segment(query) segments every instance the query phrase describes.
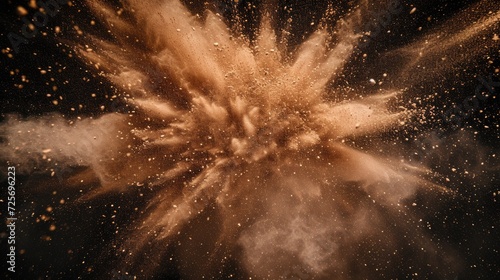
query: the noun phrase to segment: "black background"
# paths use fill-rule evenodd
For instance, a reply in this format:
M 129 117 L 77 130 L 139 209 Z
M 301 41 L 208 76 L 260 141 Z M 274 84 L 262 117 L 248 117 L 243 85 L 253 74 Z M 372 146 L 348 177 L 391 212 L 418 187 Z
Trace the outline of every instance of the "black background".
M 133 208 L 143 206 L 148 198 L 147 190 L 110 196 L 89 202 L 71 203 L 79 197 L 81 191 L 61 188 L 61 181 L 46 174 L 35 174 L 29 177 L 18 176 L 17 194 L 18 206 L 17 248 L 25 250 L 23 254 L 18 253 L 16 277 L 6 274 L 9 279 L 75 279 L 79 276 L 85 279 L 94 279 L 105 272 L 110 279 L 129 279 L 119 271 L 110 272 L 104 260 L 113 262 L 113 256 L 103 256 L 101 251 L 108 250 L 113 243 L 116 230 L 122 230 L 138 213 Z M 105 36 L 105 27 L 91 15 L 86 5 L 76 0 L 72 6 L 65 6 L 39 30 L 47 35 L 40 34 L 21 47 L 19 53 L 5 51 L 11 46 L 6 34 L 10 32 L 18 32 L 23 24 L 16 11 L 18 5 L 25 7 L 32 15 L 35 11 L 28 8 L 28 1 L 2 1 L 0 5 L 0 48 L 4 51 L 0 56 L 0 109 L 2 119 L 11 112 L 25 116 L 39 116 L 49 112 L 58 112 L 69 118 L 80 116 L 98 116 L 103 113 L 122 109 L 122 103 L 110 101 L 109 96 L 118 93 L 105 79 L 96 75 L 73 55 L 72 47 L 64 41 L 85 41 L 85 35 L 79 37 L 73 26 L 78 25 L 80 29 Z M 432 227 L 429 231 L 440 244 L 450 244 L 466 259 L 455 279 L 499 279 L 500 228 L 498 200 L 491 194 L 498 189 L 498 161 L 491 157 L 499 147 L 497 88 L 486 102 L 480 104 L 482 112 L 478 110 L 458 124 L 446 122 L 442 116 L 424 126 L 427 131 L 437 133 L 440 138 L 452 141 L 454 133 L 463 129 L 478 132 L 471 150 L 446 157 L 424 154 L 420 159 L 442 174 L 450 173 L 442 162 L 460 161 L 474 155 L 474 147 L 479 146 L 490 156 L 485 161 L 485 169 L 481 181 L 467 180 L 451 174 L 447 186 L 460 191 L 461 195 L 447 202 L 447 207 L 439 213 L 427 212 Z M 431 28 L 439 26 L 458 12 L 473 4 L 474 1 L 439 1 L 415 1 L 404 5 L 403 15 L 395 17 L 388 27 L 392 33 L 383 33 L 356 54 L 353 60 L 346 68 L 347 80 L 362 87 L 368 87 L 368 79 L 384 66 L 379 58 L 385 51 L 409 44 L 422 36 L 417 27 Z M 492 76 L 494 81 L 498 81 L 498 50 L 491 50 L 491 54 L 468 62 L 456 71 L 432 80 L 413 84 L 411 91 L 415 96 L 435 91 L 439 97 L 432 101 L 436 105 L 459 103 L 481 85 L 478 78 Z M 289 15 L 295 19 L 292 28 L 291 50 L 315 29 L 309 23 L 318 20 L 328 5 L 327 1 L 279 1 L 278 7 L 295 7 L 291 15 L 280 9 L 276 16 L 277 27 Z M 261 17 L 258 8 L 249 13 L 245 7 L 250 2 L 258 7 L 263 6 L 262 1 L 240 1 L 236 4 L 226 1 L 218 1 L 205 5 L 203 1 L 186 3 L 193 11 L 201 13 L 207 7 L 224 15 L 230 24 L 236 13 L 248 19 L 245 32 L 252 35 Z M 163 278 L 176 279 L 176 267 L 163 267 Z M 426 133 L 398 132 L 390 137 L 423 137 Z M 339 16 L 347 12 L 349 1 L 340 1 L 334 5 L 340 9 Z M 5 232 L 0 246 L 3 257 L 7 251 Z M 239 273 L 238 265 L 228 265 L 226 273 Z M 418 13 L 407 15 L 413 6 L 418 7 Z M 361 62 L 361 53 L 367 53 L 370 59 Z M 6 197 L 5 186 L 2 182 L 2 199 Z M 2 203 L 1 215 L 3 220 L 6 204 Z M 175 255 L 176 248 L 172 247 L 167 255 Z M 53 33 L 56 26 L 62 28 L 59 34 Z M 51 224 L 58 226 L 56 231 L 49 230 Z M 50 213 L 45 209 L 50 205 L 55 209 Z M 420 211 L 427 211 L 423 200 Z M 43 215 L 51 218 L 36 222 Z M 22 75 L 26 76 L 29 82 L 22 82 Z M 98 24 L 90 25 L 90 20 L 95 20 Z M 41 75 L 41 69 L 49 71 Z M 443 146 L 452 149 L 452 144 Z M 453 94 L 446 94 L 451 88 Z M 88 93 L 96 93 L 94 98 Z M 409 149 L 417 149 L 410 145 Z

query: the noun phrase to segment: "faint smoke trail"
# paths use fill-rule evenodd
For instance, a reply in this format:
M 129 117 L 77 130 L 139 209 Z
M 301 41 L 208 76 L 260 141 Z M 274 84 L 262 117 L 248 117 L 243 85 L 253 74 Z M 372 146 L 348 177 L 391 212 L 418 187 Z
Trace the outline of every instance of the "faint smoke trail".
M 454 259 L 446 248 L 439 248 L 416 224 L 416 219 L 408 207 L 410 199 L 421 193 L 441 194 L 447 191 L 421 178 L 427 171 L 392 158 L 399 147 L 395 147 L 383 157 L 365 152 L 375 148 L 371 144 L 349 145 L 355 139 L 379 135 L 389 130 L 405 126 L 414 116 L 414 111 L 389 105 L 403 94 L 398 88 L 374 94 L 345 92 L 348 97 L 340 102 L 329 102 L 328 82 L 337 79 L 356 48 L 362 10 L 355 11 L 338 22 L 332 36 L 323 25 L 300 45 L 291 59 L 278 44 L 269 16 L 265 16 L 255 42 L 228 29 L 221 16 L 208 11 L 202 16 L 194 15 L 178 1 L 129 1 L 123 5 L 129 16 L 121 16 L 102 1 L 89 1 L 88 5 L 110 26 L 116 38 L 112 42 L 92 36 L 95 53 L 78 48 L 82 58 L 125 92 L 122 97 L 130 107 L 129 114 L 107 114 L 97 119 L 86 119 L 70 122 L 56 115 L 24 120 L 10 119 L 1 125 L 0 132 L 5 142 L 1 147 L 2 157 L 18 164 L 28 172 L 34 167 L 47 169 L 54 163 L 63 166 L 86 166 L 89 170 L 84 174 L 75 174 L 73 180 L 91 175 L 99 180 L 101 187 L 87 198 L 111 191 L 125 192 L 132 186 L 148 185 L 156 192 L 142 219 L 133 223 L 122 243 L 123 261 L 120 266 L 134 275 L 151 276 L 160 265 L 167 246 L 200 216 L 207 215 L 217 220 L 218 230 L 205 240 L 212 244 L 207 258 L 202 251 L 183 257 L 203 265 L 180 273 L 188 279 L 217 277 L 219 268 L 226 258 L 236 258 L 242 274 L 259 279 L 278 279 L 297 266 L 306 274 L 317 279 L 349 279 L 367 277 L 376 269 L 383 276 L 402 269 L 411 271 L 411 263 L 427 263 L 422 274 L 447 275 L 455 270 Z M 490 27 L 499 16 L 495 14 L 483 22 Z M 449 40 L 467 41 L 468 37 L 458 35 Z M 474 26 L 467 32 L 478 34 Z M 203 225 L 193 230 L 203 232 Z

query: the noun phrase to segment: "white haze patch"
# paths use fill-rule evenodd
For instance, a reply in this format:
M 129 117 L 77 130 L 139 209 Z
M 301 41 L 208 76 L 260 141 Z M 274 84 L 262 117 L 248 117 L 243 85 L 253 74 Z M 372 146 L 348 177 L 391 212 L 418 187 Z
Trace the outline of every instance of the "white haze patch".
M 61 164 L 65 166 L 88 166 L 97 172 L 98 178 L 105 182 L 110 175 L 106 171 L 106 167 L 111 159 L 118 155 L 121 145 L 109 145 L 123 139 L 121 130 L 127 127 L 120 124 L 125 117 L 116 114 L 104 116 L 98 119 L 89 119 L 69 121 L 58 115 L 51 115 L 37 118 L 25 119 L 12 115 L 0 126 L 0 135 L 9 141 L 0 147 L 2 157 L 9 160 L 18 165 L 17 171 L 21 173 L 28 173 L 37 169 L 43 170 L 56 164 Z
M 443 190 L 419 178 L 418 174 L 425 171 L 387 157 L 382 158 L 345 144 L 346 139 L 376 135 L 403 125 L 411 116 L 408 110 L 388 108 L 388 101 L 401 95 L 399 88 L 360 99 L 353 95 L 343 102 L 327 102 L 327 85 L 350 59 L 359 37 L 354 31 L 359 27 L 360 15 L 356 12 L 338 22 L 334 37 L 321 27 L 302 43 L 291 59 L 286 58 L 278 44 L 269 19 L 265 17 L 255 42 L 233 33 L 218 15 L 208 11 L 202 16 L 191 14 L 178 0 L 161 1 L 128 1 L 125 8 L 134 19 L 124 20 L 102 1 L 89 1 L 88 5 L 109 25 L 116 38 L 116 43 L 93 37 L 94 52 L 80 51 L 82 58 L 125 92 L 124 99 L 135 111 L 128 114 L 109 113 L 99 118 L 70 122 L 57 115 L 21 120 L 13 117 L 1 125 L 2 158 L 17 164 L 23 173 L 46 164 L 48 160 L 61 166 L 87 166 L 100 182 L 100 195 L 110 191 L 125 191 L 133 186 L 147 184 L 158 192 L 146 208 L 144 218 L 134 223 L 121 248 L 128 254 L 121 265 L 132 274 L 148 275 L 160 260 L 165 247 L 187 224 L 210 206 L 216 208 L 221 221 L 217 242 L 234 251 L 241 250 L 240 261 L 247 274 L 258 279 L 277 279 L 286 275 L 292 267 L 298 266 L 308 275 L 328 279 L 347 279 L 370 275 L 363 267 L 374 258 L 369 252 L 386 252 L 375 259 L 391 264 L 405 258 L 397 252 L 401 245 L 416 251 L 415 260 L 433 260 L 437 265 L 429 269 L 441 270 L 449 260 L 436 256 L 443 254 L 417 227 L 406 228 L 414 222 L 404 203 L 421 191 Z M 147 246 L 161 246 L 144 262 L 142 252 Z M 187 271 L 184 277 L 196 279 Z M 226 258 L 215 253 L 213 258 Z M 135 264 L 144 266 L 134 271 Z

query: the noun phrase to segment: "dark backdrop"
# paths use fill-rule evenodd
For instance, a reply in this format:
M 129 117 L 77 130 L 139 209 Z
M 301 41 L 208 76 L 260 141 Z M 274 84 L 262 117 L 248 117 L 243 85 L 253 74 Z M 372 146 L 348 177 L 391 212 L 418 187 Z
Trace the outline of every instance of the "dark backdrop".
M 13 113 L 29 116 L 37 116 L 51 112 L 58 112 L 69 118 L 80 116 L 98 116 L 104 112 L 120 110 L 120 101 L 111 102 L 109 97 L 117 92 L 107 81 L 86 68 L 73 54 L 72 48 L 63 42 L 78 37 L 76 26 L 83 30 L 105 30 L 84 4 L 75 0 L 71 6 L 66 5 L 39 30 L 39 34 L 21 46 L 19 53 L 7 50 L 11 45 L 7 36 L 11 32 L 19 32 L 23 22 L 17 11 L 19 5 L 24 6 L 32 16 L 35 10 L 28 8 L 28 1 L 4 1 L 0 3 L 0 121 L 8 114 Z M 99 263 L 100 251 L 113 243 L 115 232 L 125 227 L 136 214 L 133 208 L 143 206 L 149 194 L 140 197 L 135 193 L 112 196 L 89 202 L 68 206 L 68 202 L 78 199 L 79 190 L 66 190 L 59 187 L 60 181 L 45 174 L 37 174 L 27 177 L 19 177 L 17 194 L 19 217 L 17 232 L 20 252 L 17 261 L 18 279 L 76 279 L 77 275 L 85 279 L 94 279 L 97 273 L 107 270 L 107 263 Z M 440 242 L 453 245 L 465 259 L 464 271 L 454 279 L 499 279 L 499 235 L 498 202 L 493 195 L 499 185 L 497 160 L 484 163 L 491 169 L 484 172 L 489 180 L 479 182 L 452 180 L 448 187 L 459 189 L 461 184 L 477 185 L 449 203 L 446 213 L 436 213 L 430 232 Z M 448 0 L 426 1 L 417 0 L 405 5 L 404 16 L 397 16 L 389 24 L 390 33 L 384 32 L 359 52 L 377 58 L 385 51 L 413 42 L 421 35 L 417 29 L 438 26 L 453 15 L 471 5 L 473 1 L 454 1 Z M 492 50 L 491 55 L 482 57 L 463 66 L 463 71 L 457 71 L 434 80 L 412 85 L 415 93 L 433 91 L 440 96 L 432 101 L 436 107 L 459 102 L 471 94 L 481 83 L 478 77 L 489 77 L 498 83 L 498 50 Z M 499 140 L 497 95 L 498 89 L 493 90 L 489 99 L 475 113 L 457 126 L 438 120 L 425 126 L 430 131 L 438 131 L 439 137 L 443 138 L 465 128 L 477 133 L 477 144 L 493 155 L 498 149 Z M 327 1 L 312 1 L 290 0 L 278 2 L 278 7 L 295 7 L 290 15 L 279 10 L 276 23 L 291 15 L 294 19 L 290 50 L 314 29 L 309 23 L 320 18 L 327 5 Z M 193 11 L 201 12 L 205 6 L 224 15 L 230 23 L 236 12 L 246 18 L 245 33 L 252 34 L 261 18 L 258 9 L 248 13 L 245 7 L 250 2 L 257 6 L 264 5 L 259 1 L 240 0 L 237 5 L 228 1 L 217 0 L 207 6 L 201 1 L 186 3 Z M 377 72 L 377 59 L 367 61 L 362 69 L 356 59 L 346 67 L 349 76 L 345 79 L 361 85 Z M 164 278 L 176 279 L 176 267 L 163 267 Z M 6 232 L 2 225 L 0 250 L 4 260 L 6 251 Z M 348 11 L 349 1 L 339 1 L 334 4 L 340 11 L 339 16 Z M 5 211 L 6 183 L 2 182 L 1 213 L 4 220 Z M 116 270 L 110 277 L 116 279 L 128 279 Z M 418 7 L 418 13 L 408 16 L 411 5 Z M 401 132 L 397 137 L 417 137 L 407 132 Z M 440 171 L 439 161 L 431 168 Z M 228 273 L 237 272 L 237 268 L 229 268 Z M 90 20 L 96 20 L 96 25 L 90 26 Z M 52 224 L 57 224 L 57 230 L 51 230 Z M 453 95 L 445 95 L 453 87 Z M 49 182 L 40 187 L 40 181 Z M 168 254 L 175 254 L 175 247 Z M 96 93 L 92 99 L 89 92 Z

